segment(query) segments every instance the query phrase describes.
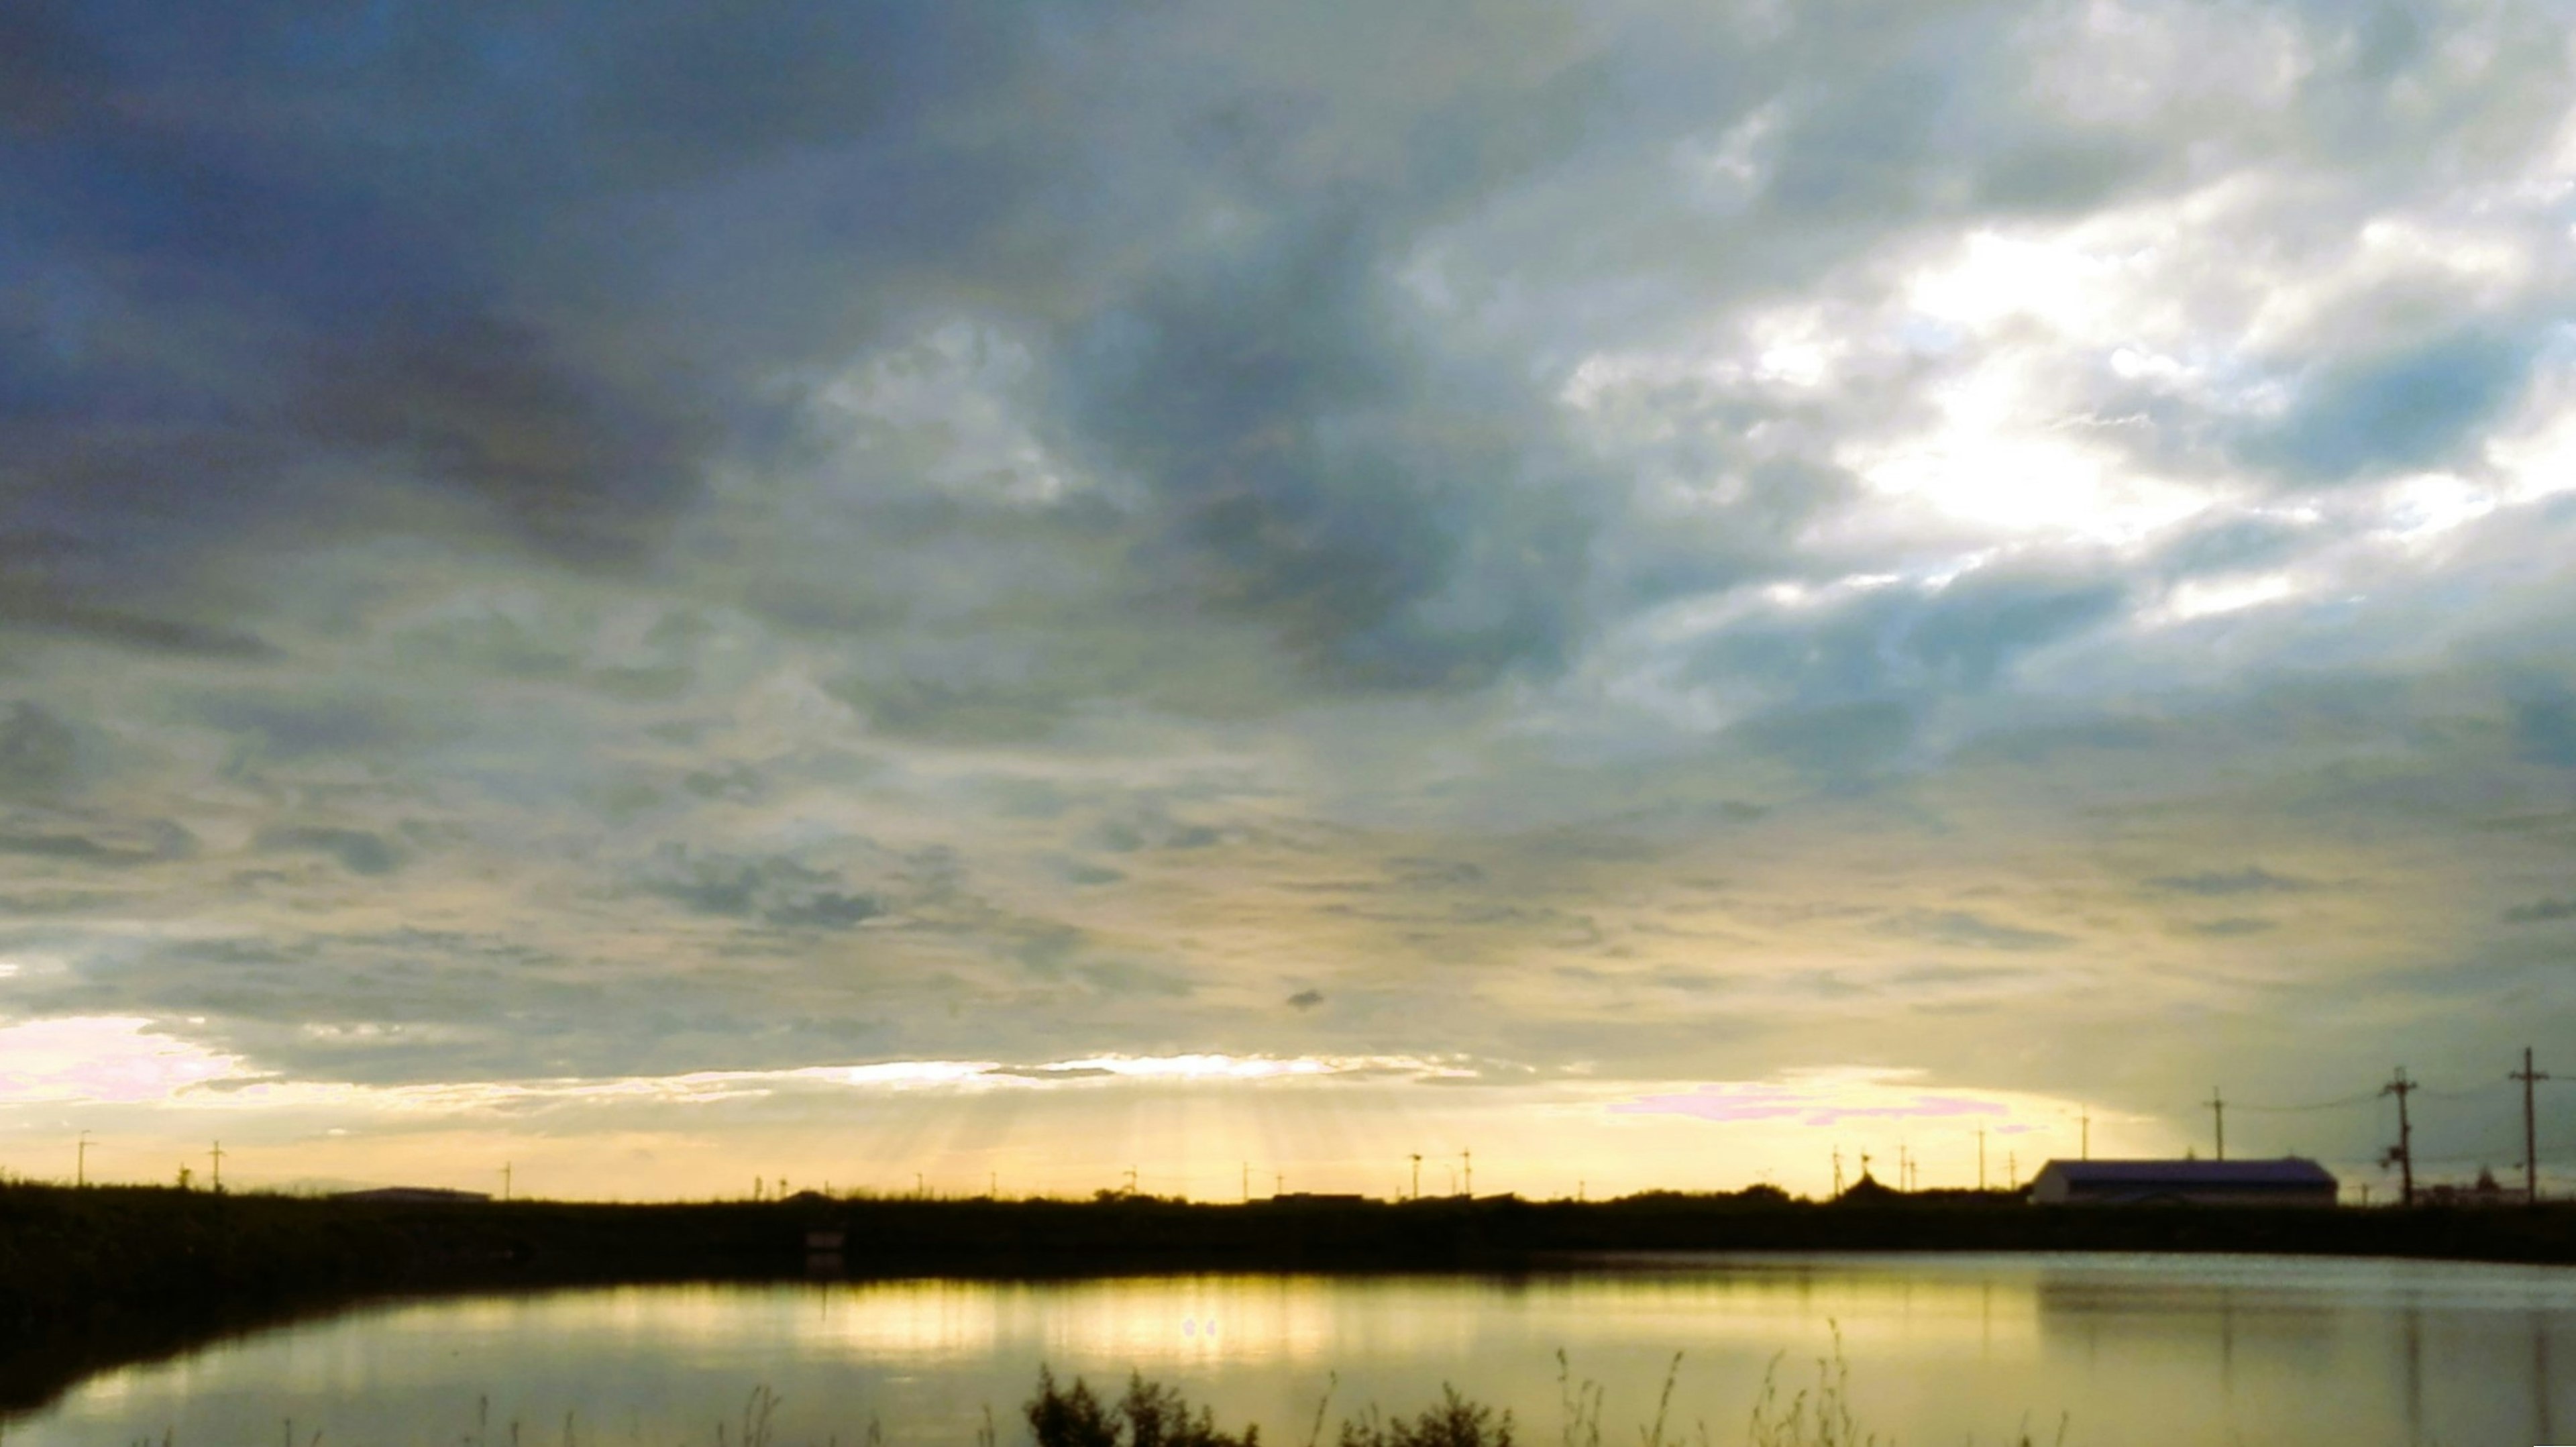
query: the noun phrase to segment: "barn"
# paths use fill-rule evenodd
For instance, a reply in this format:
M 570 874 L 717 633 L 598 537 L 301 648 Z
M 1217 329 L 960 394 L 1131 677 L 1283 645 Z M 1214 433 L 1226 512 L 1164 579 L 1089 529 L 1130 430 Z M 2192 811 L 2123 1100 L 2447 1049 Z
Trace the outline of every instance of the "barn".
M 2030 1202 L 2045 1205 L 2168 1205 L 2333 1207 L 2338 1197 L 2338 1180 L 2314 1161 L 2289 1156 L 2277 1159 L 2228 1161 L 2182 1160 L 2051 1160 L 2031 1182 Z

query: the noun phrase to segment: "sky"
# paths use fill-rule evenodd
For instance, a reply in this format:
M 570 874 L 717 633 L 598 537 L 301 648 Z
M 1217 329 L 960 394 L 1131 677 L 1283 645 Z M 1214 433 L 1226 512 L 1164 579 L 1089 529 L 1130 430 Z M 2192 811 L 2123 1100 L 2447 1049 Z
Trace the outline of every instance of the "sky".
M 803 1188 L 944 1193 L 1411 1191 L 1590 1195 L 1658 1188 L 1830 1190 L 1836 1167 L 1959 1187 L 2074 1154 L 2210 1153 L 2220 1092 L 2231 1155 L 2309 1154 L 2383 1196 L 2402 1064 L 2425 1178 L 2519 1168 L 2521 1047 L 2539 1051 L 2542 1165 L 2576 1187 L 2576 12 L 2561 0 L 1741 0 L 825 3 L 19 0 L 0 9 L 0 1168 L 22 1177 L 205 1182 L 295 1188 L 423 1184 L 629 1200 Z

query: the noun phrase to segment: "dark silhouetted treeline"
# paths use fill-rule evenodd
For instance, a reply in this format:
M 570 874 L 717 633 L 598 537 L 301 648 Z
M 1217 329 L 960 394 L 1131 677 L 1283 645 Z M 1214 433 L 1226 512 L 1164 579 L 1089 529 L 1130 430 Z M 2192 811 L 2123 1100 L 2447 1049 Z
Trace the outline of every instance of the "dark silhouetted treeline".
M 1210 1205 L 1142 1197 L 1045 1201 L 790 1198 L 783 1202 L 626 1205 L 546 1202 L 420 1204 L 133 1188 L 0 1185 L 0 1408 L 38 1403 L 87 1370 L 368 1297 L 589 1283 L 942 1275 L 1033 1277 L 1217 1271 L 1541 1271 L 1562 1267 L 1564 1254 L 1612 1251 L 2169 1251 L 2384 1255 L 2576 1264 L 2576 1208 L 2329 1210 L 2034 1208 L 2005 1193 L 1834 1204 L 1799 1202 L 1761 1188 L 1730 1195 L 1658 1193 L 1598 1203 L 1442 1198 L 1403 1203 L 1341 1199 Z

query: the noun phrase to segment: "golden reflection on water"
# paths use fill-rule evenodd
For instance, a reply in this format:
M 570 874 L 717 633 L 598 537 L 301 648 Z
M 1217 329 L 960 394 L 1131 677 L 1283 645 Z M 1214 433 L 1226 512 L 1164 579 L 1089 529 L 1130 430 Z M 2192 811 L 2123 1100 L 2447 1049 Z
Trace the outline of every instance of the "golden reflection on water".
M 1770 1269 L 1758 1263 L 1738 1276 L 1543 1276 L 1502 1283 L 1480 1278 L 1407 1277 L 1398 1291 L 1355 1291 L 1347 1278 L 1250 1275 L 1039 1283 L 938 1280 L 848 1284 L 781 1292 L 715 1286 L 624 1288 L 604 1293 L 415 1307 L 445 1329 L 649 1337 L 671 1346 L 793 1336 L 803 1352 L 875 1361 L 940 1360 L 987 1355 L 1008 1344 L 1053 1360 L 1116 1360 L 1146 1369 L 1215 1361 L 1332 1364 L 1355 1356 L 1447 1356 L 1493 1336 L 1503 1301 L 1510 1315 L 1579 1318 L 1582 1340 L 1599 1347 L 1667 1348 L 1677 1342 L 1771 1348 L 1805 1336 L 1820 1317 L 1833 1319 L 1853 1351 L 1883 1342 L 2029 1349 L 2039 1337 L 2039 1295 L 2028 1282 L 2001 1284 L 1967 1275 L 1881 1276 L 1834 1269 Z
M 1511 1278 L 1211 1276 L 1048 1282 L 949 1281 L 625 1288 L 389 1306 L 268 1333 L 87 1382 L 54 1410 L 8 1427 L 12 1445 L 129 1440 L 175 1426 L 180 1443 L 270 1440 L 290 1414 L 344 1443 L 450 1442 L 486 1392 L 503 1420 L 650 1426 L 663 1442 L 712 1440 L 708 1424 L 754 1382 L 776 1387 L 818 1441 L 880 1417 L 897 1441 L 969 1441 L 987 1404 L 1007 1425 L 1041 1362 L 1115 1385 L 1132 1369 L 1181 1386 L 1231 1424 L 1254 1421 L 1300 1442 L 1329 1378 L 1344 1409 L 1421 1407 L 1445 1380 L 1519 1414 L 1528 1440 L 1558 1429 L 1557 1350 L 1609 1387 L 1611 1433 L 1649 1412 L 1674 1352 L 1685 1354 L 1673 1420 L 1734 1441 L 1766 1366 L 1784 1352 L 1783 1385 L 1804 1386 L 1839 1332 L 1864 1425 L 1906 1442 L 2011 1439 L 2026 1414 L 2043 1442 L 2065 1411 L 2088 1447 L 2230 1439 L 2276 1444 L 2531 1440 L 2571 1406 L 2552 1397 L 2552 1342 L 2576 1333 L 2576 1272 L 2431 1263 L 1953 1256 L 1689 1258 Z

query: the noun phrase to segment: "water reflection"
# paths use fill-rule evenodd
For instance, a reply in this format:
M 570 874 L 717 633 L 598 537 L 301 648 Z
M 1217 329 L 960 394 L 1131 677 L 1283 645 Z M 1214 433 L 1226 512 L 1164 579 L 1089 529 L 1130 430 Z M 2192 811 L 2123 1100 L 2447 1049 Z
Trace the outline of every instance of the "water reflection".
M 2530 1332 L 2532 1348 L 2531 1384 L 2532 1408 L 2536 1442 L 2550 1442 L 2557 1436 L 2553 1423 L 2550 1399 L 2551 1388 L 2549 1316 L 2536 1310 L 2530 1317 Z
M 455 1442 L 488 1394 L 496 1423 L 587 1424 L 582 1440 L 714 1441 L 713 1423 L 759 1382 L 784 1396 L 782 1442 L 860 1440 L 872 1418 L 896 1441 L 972 1442 L 986 1404 L 1007 1424 L 1042 1361 L 1101 1381 L 1135 1369 L 1179 1385 L 1231 1423 L 1258 1421 L 1299 1441 L 1333 1372 L 1338 1409 L 1421 1407 L 1444 1381 L 1517 1412 L 1530 1441 L 1555 1432 L 1562 1398 L 1555 1352 L 1605 1387 L 1612 1433 L 1652 1414 L 1672 1352 L 1685 1353 L 1671 1420 L 1732 1442 L 1767 1368 L 1795 1390 L 1840 1333 L 1863 1426 L 1908 1442 L 2006 1441 L 2025 1419 L 2042 1431 L 2067 1412 L 2072 1443 L 2548 1441 L 2553 1431 L 2552 1337 L 2576 1326 L 2576 1273 L 2543 1268 L 2261 1258 L 1817 1257 L 1632 1259 L 1517 1279 L 1239 1276 L 1016 1283 L 940 1281 L 636 1288 L 400 1305 L 287 1328 L 89 1381 L 49 1411 L 8 1425 L 11 1444 L 127 1441 L 171 1430 L 179 1444 L 274 1440 L 284 1416 L 341 1444 Z

